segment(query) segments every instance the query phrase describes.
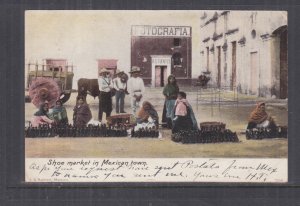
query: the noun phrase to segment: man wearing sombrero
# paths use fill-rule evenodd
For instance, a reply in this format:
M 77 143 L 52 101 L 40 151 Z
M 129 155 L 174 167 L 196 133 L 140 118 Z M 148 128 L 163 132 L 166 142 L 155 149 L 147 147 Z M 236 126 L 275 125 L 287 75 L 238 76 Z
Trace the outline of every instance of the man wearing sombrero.
M 103 112 L 107 113 L 106 114 L 106 118 L 110 116 L 112 111 L 112 104 L 111 89 L 113 88 L 113 84 L 111 79 L 110 77 L 110 73 L 106 68 L 102 68 L 99 73 L 99 76 L 98 81 L 100 93 L 99 96 L 99 110 L 98 119 L 101 123 Z
M 116 71 L 116 75 L 117 77 L 113 79 L 114 88 L 116 91 L 115 98 L 116 96 L 116 113 L 126 113 L 124 110 L 124 100 L 126 91 L 127 83 L 127 78 L 124 78 L 125 73 L 124 72 L 117 69 Z
M 142 102 L 142 98 L 145 91 L 145 87 L 144 84 L 143 79 L 139 77 L 140 75 L 140 68 L 135 66 L 133 66 L 130 72 L 131 76 L 127 83 L 127 89 L 130 95 L 131 99 L 131 105 L 132 113 L 135 117 L 137 109 L 138 107 L 139 109 Z

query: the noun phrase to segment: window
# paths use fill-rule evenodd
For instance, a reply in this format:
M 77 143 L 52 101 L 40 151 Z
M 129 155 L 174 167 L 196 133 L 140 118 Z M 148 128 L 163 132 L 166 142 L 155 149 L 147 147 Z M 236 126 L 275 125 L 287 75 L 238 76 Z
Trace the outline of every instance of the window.
M 174 53 L 172 57 L 174 65 L 181 65 L 183 60 L 181 53 L 177 52 L 178 53 Z
M 176 47 L 181 46 L 181 39 L 177 38 L 174 38 L 173 44 L 175 47 L 178 46 Z

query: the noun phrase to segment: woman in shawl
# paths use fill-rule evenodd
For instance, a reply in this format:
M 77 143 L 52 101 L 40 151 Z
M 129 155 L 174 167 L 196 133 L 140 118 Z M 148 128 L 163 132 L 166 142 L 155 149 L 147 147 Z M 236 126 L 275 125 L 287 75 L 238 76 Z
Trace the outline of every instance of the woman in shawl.
M 54 121 L 49 118 L 48 113 L 49 109 L 49 105 L 48 102 L 46 102 L 41 104 L 39 109 L 34 115 L 31 121 L 32 128 L 33 127 L 37 127 L 41 125 L 50 124 L 52 124 Z
M 159 119 L 157 111 L 156 111 L 151 103 L 147 101 L 144 101 L 141 108 L 138 113 L 137 118 L 137 122 L 138 124 L 145 123 L 149 122 L 149 118 L 151 118 L 153 120 L 155 125 L 158 126 Z
M 172 123 L 171 118 L 173 107 L 174 109 L 175 101 L 176 101 L 179 90 L 179 88 L 177 84 L 176 79 L 174 75 L 170 75 L 168 78 L 168 82 L 166 86 L 164 87 L 163 94 L 165 97 L 165 105 L 164 103 L 165 110 L 165 114 L 163 111 L 162 119 L 166 121 L 167 125 L 167 127 L 171 129 L 172 127 Z
M 172 114 L 173 125 L 172 132 L 173 134 L 181 131 L 196 130 L 198 129 L 197 121 L 194 114 L 193 110 L 191 106 L 186 99 L 186 93 L 184 92 L 179 92 L 178 95 L 178 97 L 175 103 L 175 105 Z
M 64 125 L 68 124 L 68 121 L 67 112 L 65 108 L 62 104 L 63 104 L 61 100 L 57 100 L 56 103 L 55 107 L 53 108 L 51 113 L 52 117 L 53 120 L 59 125 Z
M 247 129 L 260 128 L 265 128 L 276 129 L 276 124 L 272 117 L 268 115 L 265 109 L 265 102 L 262 102 L 257 104 L 255 109 L 251 112 L 248 123 Z
M 82 127 L 86 126 L 88 122 L 92 119 L 92 115 L 89 107 L 88 104 L 85 103 L 84 99 L 85 98 L 80 96 L 77 100 L 77 103 L 73 110 L 74 111 L 73 118 L 73 122 L 74 126 L 78 127 Z

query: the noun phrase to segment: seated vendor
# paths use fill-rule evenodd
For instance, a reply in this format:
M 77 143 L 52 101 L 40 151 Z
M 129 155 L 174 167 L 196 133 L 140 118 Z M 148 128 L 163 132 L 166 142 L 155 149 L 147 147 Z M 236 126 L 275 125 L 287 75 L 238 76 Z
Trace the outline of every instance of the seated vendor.
M 173 125 L 172 132 L 173 134 L 181 131 L 196 130 L 198 129 L 197 121 L 194 114 L 193 110 L 191 106 L 186 99 L 186 93 L 184 92 L 179 92 L 178 95 L 177 100 L 176 100 L 172 115 Z
M 137 118 L 137 123 L 140 124 L 144 123 L 153 122 L 157 127 L 158 125 L 159 119 L 157 111 L 156 111 L 151 103 L 147 101 L 144 101 L 140 110 L 139 110 L 136 120 Z
M 88 104 L 85 103 L 85 101 L 84 97 L 80 96 L 77 99 L 77 103 L 73 110 L 74 111 L 73 116 L 73 122 L 74 126 L 78 127 L 82 127 L 86 126 L 88 122 L 92 119 L 92 116 L 91 111 Z
M 275 122 L 272 117 L 267 114 L 265 106 L 266 106 L 264 102 L 262 102 L 257 104 L 255 109 L 251 112 L 248 123 L 247 129 L 260 128 L 265 128 L 276 129 L 276 125 Z
M 63 104 L 61 100 L 57 100 L 56 103 L 56 104 L 52 110 L 50 114 L 51 115 L 53 120 L 59 125 L 64 125 L 68 124 L 68 120 L 66 108 L 63 105 Z
M 41 125 L 53 124 L 51 123 L 55 122 L 49 118 L 48 113 L 49 109 L 49 105 L 48 102 L 46 102 L 41 104 L 39 109 L 34 115 L 31 121 L 32 128 L 33 127 L 37 127 Z

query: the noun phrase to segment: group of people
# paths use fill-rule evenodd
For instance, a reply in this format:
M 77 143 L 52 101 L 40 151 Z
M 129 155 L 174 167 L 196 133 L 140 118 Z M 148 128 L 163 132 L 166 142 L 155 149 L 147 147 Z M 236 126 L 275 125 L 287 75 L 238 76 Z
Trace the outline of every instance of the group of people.
M 41 104 L 39 109 L 34 115 L 31 121 L 31 126 L 33 127 L 37 127 L 41 125 L 50 124 L 54 124 L 58 126 L 63 126 L 68 124 L 69 122 L 66 109 L 63 105 L 62 101 L 60 99 L 56 101 L 56 105 L 51 109 L 49 109 L 49 104 L 47 101 Z M 91 110 L 90 110 L 89 106 L 85 102 L 85 101 L 84 97 L 79 97 L 78 96 L 76 105 L 73 110 L 73 125 L 78 127 L 82 127 L 86 125 L 92 118 Z
M 104 68 L 100 70 L 99 75 L 98 81 L 100 93 L 99 96 L 99 110 L 98 119 L 101 123 L 103 114 L 104 112 L 108 118 L 111 115 L 112 109 L 112 96 L 116 95 L 115 96 L 116 104 L 115 102 L 116 107 L 115 109 L 117 114 L 120 113 L 127 113 L 124 110 L 124 100 L 126 94 L 130 96 L 132 114 L 135 115 L 138 107 L 140 107 L 145 89 L 144 83 L 140 75 L 141 72 L 139 67 L 133 67 L 130 72 L 131 76 L 127 81 L 127 76 L 123 71 L 117 70 L 116 73 L 116 78 L 112 79 L 110 76 L 110 71 Z
M 137 125 L 151 121 L 158 127 L 159 123 L 159 116 L 153 105 L 148 101 L 143 101 L 143 95 L 145 91 L 144 83 L 140 75 L 141 72 L 139 67 L 132 67 L 130 72 L 131 76 L 129 80 L 124 72 L 117 70 L 116 73 L 116 78 L 112 79 L 110 76 L 110 71 L 104 68 L 100 70 L 99 74 L 98 83 L 100 92 L 99 97 L 99 108 L 98 119 L 101 123 L 103 114 L 106 113 L 106 117 L 110 117 L 112 110 L 112 97 L 115 96 L 116 113 L 126 113 L 124 109 L 124 103 L 125 95 L 129 95 L 130 99 L 132 113 L 136 118 Z M 172 133 L 176 133 L 183 130 L 198 130 L 198 125 L 192 107 L 188 102 L 186 93 L 180 90 L 174 75 L 169 75 L 168 81 L 163 90 L 163 94 L 165 98 L 164 107 L 162 117 L 162 125 L 172 130 Z M 60 124 L 58 125 L 68 124 L 68 119 L 66 110 L 61 100 L 57 100 L 55 106 L 49 111 L 49 102 L 44 102 L 34 116 L 31 122 L 32 126 L 36 127 L 42 124 Z M 265 103 L 259 103 L 249 117 L 247 129 L 251 129 L 257 127 L 269 127 L 274 128 L 276 125 L 273 119 L 265 112 Z M 92 114 L 84 96 L 77 96 L 76 105 L 73 110 L 73 125 L 79 127 L 86 126 L 92 118 Z

